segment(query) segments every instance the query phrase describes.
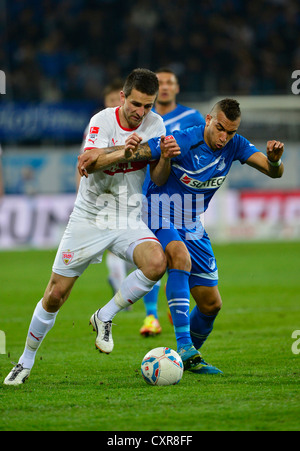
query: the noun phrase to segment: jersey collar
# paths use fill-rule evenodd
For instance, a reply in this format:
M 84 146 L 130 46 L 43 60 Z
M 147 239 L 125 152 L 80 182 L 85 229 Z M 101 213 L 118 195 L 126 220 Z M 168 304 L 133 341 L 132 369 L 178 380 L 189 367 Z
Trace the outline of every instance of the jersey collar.
M 120 120 L 119 111 L 121 107 L 119 107 L 121 106 L 117 107 L 115 111 L 116 117 L 117 122 L 120 128 L 125 131 L 133 131 L 139 128 L 140 125 L 134 128 L 126 128 L 122 126 Z

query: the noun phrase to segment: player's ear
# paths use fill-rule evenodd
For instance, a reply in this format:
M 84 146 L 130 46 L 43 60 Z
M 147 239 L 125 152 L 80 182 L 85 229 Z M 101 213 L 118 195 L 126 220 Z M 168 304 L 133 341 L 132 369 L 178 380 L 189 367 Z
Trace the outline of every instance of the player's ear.
M 125 102 L 125 97 L 126 99 L 124 91 L 120 91 L 120 98 L 121 106 L 123 106 Z
M 209 125 L 211 121 L 212 117 L 210 114 L 207 114 L 205 118 L 206 125 Z

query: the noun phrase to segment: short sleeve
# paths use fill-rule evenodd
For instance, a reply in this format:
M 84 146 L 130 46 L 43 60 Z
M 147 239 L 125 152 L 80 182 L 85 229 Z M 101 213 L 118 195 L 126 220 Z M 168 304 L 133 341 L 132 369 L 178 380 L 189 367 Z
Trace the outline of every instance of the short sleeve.
M 108 129 L 110 120 L 109 122 L 106 117 L 105 110 L 103 110 L 92 117 L 87 130 L 84 146 L 84 150 L 91 148 L 101 148 L 109 146 L 109 133 Z
M 181 154 L 178 158 L 182 158 L 189 151 L 191 147 L 199 141 L 199 127 L 195 126 L 184 130 L 177 130 L 173 132 L 170 136 L 174 137 L 181 150 Z M 159 159 L 161 151 L 160 150 L 160 138 L 155 138 L 148 141 L 149 147 L 150 145 L 151 152 L 153 159 Z
M 251 143 L 245 138 L 239 135 L 236 135 L 236 144 L 235 142 L 236 149 L 235 156 L 234 160 L 238 160 L 243 164 L 246 162 L 251 155 L 257 152 L 261 152 Z

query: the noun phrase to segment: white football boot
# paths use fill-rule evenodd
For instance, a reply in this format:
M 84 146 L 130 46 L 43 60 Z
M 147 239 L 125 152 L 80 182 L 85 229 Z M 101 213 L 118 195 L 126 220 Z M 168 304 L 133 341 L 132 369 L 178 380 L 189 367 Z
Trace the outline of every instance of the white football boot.
M 21 364 L 17 364 L 11 371 L 5 379 L 3 383 L 5 384 L 3 385 L 13 385 L 15 386 L 23 384 L 28 378 L 30 374 L 30 369 L 24 368 Z
M 114 344 L 111 331 L 112 325 L 112 321 L 102 322 L 97 315 L 99 310 L 94 313 L 90 319 L 90 323 L 93 327 L 93 330 L 96 331 L 97 335 L 95 343 L 96 348 L 101 352 L 108 354 L 112 352 Z

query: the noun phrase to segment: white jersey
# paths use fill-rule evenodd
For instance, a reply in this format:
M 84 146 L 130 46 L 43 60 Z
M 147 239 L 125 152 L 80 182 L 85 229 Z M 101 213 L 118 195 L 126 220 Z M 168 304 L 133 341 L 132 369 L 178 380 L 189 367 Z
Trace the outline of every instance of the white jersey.
M 99 213 L 107 203 L 113 208 L 118 211 L 118 215 L 123 215 L 128 216 L 132 210 L 136 210 L 138 202 L 137 198 L 142 195 L 142 187 L 145 177 L 148 161 L 141 161 L 139 162 L 132 162 L 118 163 L 113 165 L 109 168 L 89 174 L 88 178 L 82 178 L 75 204 L 77 211 L 81 209 L 81 214 L 89 215 L 98 215 Z M 94 115 L 90 121 L 88 133 L 85 140 L 84 150 L 91 148 L 104 148 L 114 146 L 124 145 L 127 138 L 134 132 L 143 138 L 142 143 L 147 142 L 150 138 L 161 136 L 165 134 L 165 127 L 162 118 L 157 114 L 151 111 L 147 114 L 140 125 L 135 129 L 127 129 L 122 127 L 119 118 L 119 112 L 120 106 L 115 108 L 107 108 Z

